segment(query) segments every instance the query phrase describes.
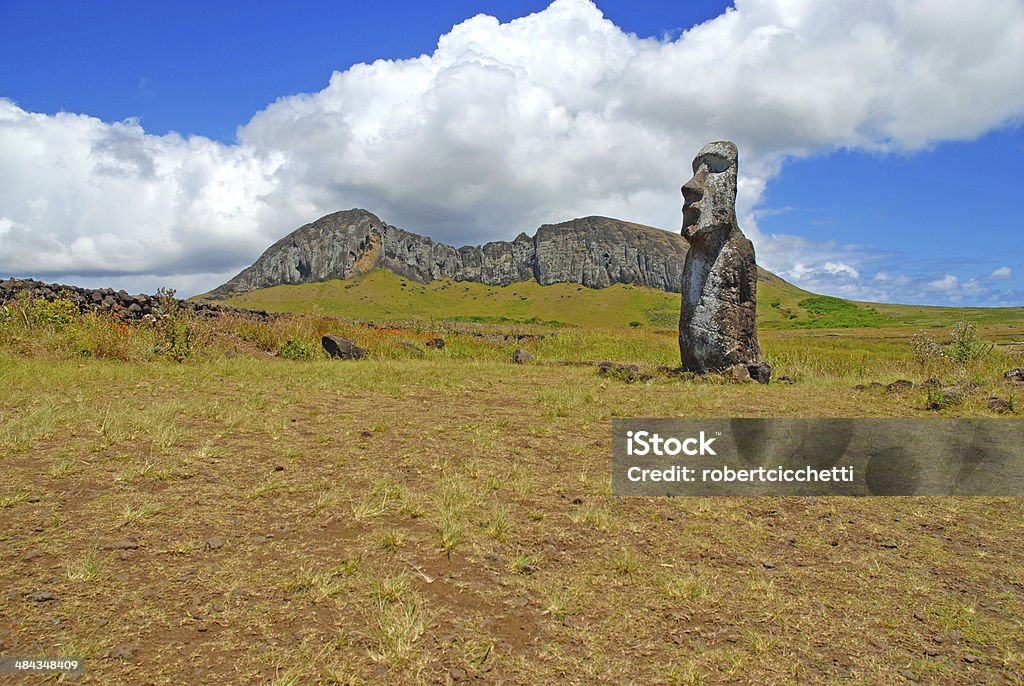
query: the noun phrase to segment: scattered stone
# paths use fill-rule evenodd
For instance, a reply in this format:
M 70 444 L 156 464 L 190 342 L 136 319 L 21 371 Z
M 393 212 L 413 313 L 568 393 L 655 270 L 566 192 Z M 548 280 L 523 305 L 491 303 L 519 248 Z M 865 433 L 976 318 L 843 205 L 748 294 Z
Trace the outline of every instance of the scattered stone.
M 571 503 L 575 505 L 581 505 L 584 503 L 584 499 L 580 497 L 576 497 L 572 499 Z
M 215 550 L 219 549 L 224 546 L 225 540 L 222 536 L 216 535 L 208 538 L 205 542 L 205 547 L 209 550 Z
M 1019 367 L 1007 371 L 1004 375 L 1004 380 L 1016 383 L 1024 383 L 1024 367 Z
M 741 383 L 752 381 L 748 366 L 743 364 L 738 364 L 732 366 L 723 373 L 725 377 Z
M 369 430 L 362 430 L 359 435 L 365 438 L 371 437 L 373 436 L 373 432 Z
M 1012 404 L 1006 400 L 996 397 L 989 397 L 987 404 L 988 408 L 1000 414 L 1012 413 L 1014 409 Z
M 322 346 L 327 353 L 333 358 L 338 359 L 361 359 L 365 358 L 367 354 L 366 350 L 360 347 L 350 340 L 338 336 L 330 335 L 324 335 L 321 340 Z
M 534 357 L 531 353 L 518 347 L 512 354 L 511 361 L 515 364 L 524 364 L 533 361 Z
M 704 146 L 693 160 L 693 178 L 681 187 L 684 198 L 682 236 L 689 244 L 682 275 L 682 294 L 679 342 L 682 367 L 698 374 L 719 373 L 738 365 L 747 367 L 747 376 L 767 384 L 772 368 L 763 360 L 756 329 L 756 304 L 757 270 L 753 245 L 739 229 L 735 212 L 737 185 L 738 152 L 735 143 L 719 140 Z
M 772 562 L 767 560 L 762 562 L 762 566 L 766 569 L 773 569 L 777 566 Z
M 285 470 L 285 467 L 282 465 L 275 465 L 274 470 L 276 472 L 280 472 Z
M 50 602 L 56 600 L 56 595 L 51 592 L 36 592 L 31 595 L 31 599 L 35 602 Z
M 900 379 L 891 383 L 886 386 L 886 391 L 890 393 L 901 393 L 914 388 L 914 384 L 912 381 L 904 379 Z
M 133 540 L 123 540 L 104 545 L 102 549 L 111 550 L 134 550 L 139 548 L 139 543 Z
M 37 503 L 41 501 L 40 497 L 36 495 L 32 495 L 27 497 L 26 501 L 29 503 Z
M 758 383 L 764 384 L 768 384 L 771 377 L 772 369 L 769 363 L 765 361 L 761 361 L 761 362 L 747 366 L 748 373 L 750 378 Z
M 782 375 L 776 378 L 777 383 L 787 384 L 791 385 L 796 383 L 795 379 L 787 375 Z
M 453 682 L 460 682 L 469 678 L 467 672 L 459 668 L 454 668 L 454 667 L 449 670 L 448 674 Z
M 248 538 L 248 543 L 254 545 L 258 545 L 266 543 L 270 540 L 267 536 L 259 535 L 253 535 Z
M 30 561 L 37 558 L 45 555 L 45 551 L 35 548 L 28 551 L 22 558 L 23 561 Z
M 899 673 L 908 681 L 915 682 L 919 680 L 919 677 L 915 673 L 908 669 L 904 669 Z
M 976 663 L 981 662 L 981 657 L 971 654 L 965 654 L 963 657 L 963 661 L 969 663 Z
M 445 340 L 441 338 L 434 338 L 426 341 L 425 345 L 428 349 L 441 350 L 445 349 Z
M 618 378 L 628 383 L 645 382 L 655 379 L 653 375 L 640 372 L 639 366 L 635 364 L 624 364 L 622 365 L 607 361 L 602 361 L 598 366 L 598 375 Z
M 962 388 L 955 386 L 940 388 L 938 391 L 930 392 L 927 404 L 927 409 L 934 410 L 940 410 L 958 404 L 964 400 L 965 393 Z
M 926 389 L 934 389 L 941 388 L 942 384 L 938 379 L 934 378 L 930 378 L 923 381 L 920 385 L 920 387 Z

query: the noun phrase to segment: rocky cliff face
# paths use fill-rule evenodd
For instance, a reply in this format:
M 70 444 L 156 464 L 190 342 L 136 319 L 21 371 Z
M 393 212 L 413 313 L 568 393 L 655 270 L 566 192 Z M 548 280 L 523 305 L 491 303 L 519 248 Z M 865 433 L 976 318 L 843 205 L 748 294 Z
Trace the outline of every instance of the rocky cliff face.
M 539 228 L 533 238 L 523 233 L 510 242 L 505 241 L 455 248 L 387 224 L 366 210 L 355 209 L 331 214 L 299 228 L 270 247 L 257 261 L 225 284 L 210 292 L 208 297 L 225 298 L 251 290 L 282 284 L 296 284 L 348 278 L 376 268 L 387 269 L 415 281 L 424 282 L 445 278 L 500 286 L 533 279 L 544 285 L 560 282 L 579 283 L 590 288 L 603 288 L 616 283 L 632 283 L 679 293 L 687 244 L 679 235 L 645 226 L 602 217 L 589 217 Z

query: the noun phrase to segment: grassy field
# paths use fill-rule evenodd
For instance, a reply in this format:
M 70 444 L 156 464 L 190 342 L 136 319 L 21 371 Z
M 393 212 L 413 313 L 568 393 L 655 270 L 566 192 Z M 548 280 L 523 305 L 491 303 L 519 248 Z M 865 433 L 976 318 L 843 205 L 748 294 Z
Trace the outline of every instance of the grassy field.
M 766 330 L 761 341 L 777 372 L 795 381 L 765 386 L 681 379 L 657 371 L 677 362 L 676 337 L 653 326 L 557 326 L 468 322 L 375 326 L 311 316 L 262 323 L 231 319 L 137 328 L 105 320 L 0 318 L 0 588 L 0 655 L 75 655 L 88 659 L 82 683 L 365 684 L 779 684 L 1020 683 L 1024 678 L 1024 516 L 1014 500 L 982 498 L 621 499 L 610 495 L 610 418 L 624 416 L 996 416 L 987 399 L 1001 397 L 1014 406 L 1022 388 L 1003 381 L 1001 372 L 1024 363 L 1016 338 L 1024 320 L 1002 317 L 979 326 L 982 340 L 1000 344 L 964 363 L 913 354 L 912 327 Z M 936 376 L 948 384 L 979 385 L 959 403 L 933 412 L 926 391 L 855 390 L 854 386 Z M 325 330 L 348 336 L 370 351 L 365 361 L 326 361 L 313 345 Z M 636 363 L 655 379 L 633 385 L 598 375 L 592 362 L 605 359 Z M 512 366 L 508 357 L 517 346 L 533 352 L 535 363 Z M 285 348 L 310 352 L 309 359 L 284 359 Z M 426 350 L 422 343 L 440 335 L 444 350 Z
M 261 289 L 224 301 L 228 304 L 280 312 L 313 312 L 359 320 L 442 320 L 607 327 L 640 326 L 668 329 L 678 328 L 680 295 L 623 283 L 599 291 L 571 283 L 542 286 L 534 282 L 522 282 L 503 287 L 444 279 L 422 285 L 387 271 L 376 270 L 353 279 Z M 759 326 L 763 329 L 878 327 L 918 327 L 947 326 L 964 317 L 980 324 L 1021 324 L 1024 320 L 1024 308 L 954 308 L 858 303 L 816 295 L 802 290 L 773 275 L 763 272 L 758 285 Z

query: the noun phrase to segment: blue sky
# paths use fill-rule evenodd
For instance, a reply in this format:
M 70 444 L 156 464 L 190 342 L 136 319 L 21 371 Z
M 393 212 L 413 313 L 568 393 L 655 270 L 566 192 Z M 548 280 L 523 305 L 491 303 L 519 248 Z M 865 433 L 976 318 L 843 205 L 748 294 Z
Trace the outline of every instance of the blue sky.
M 681 186 L 694 151 L 709 138 L 732 138 L 741 148 L 740 216 L 763 264 L 813 291 L 864 299 L 945 304 L 1024 304 L 1024 254 L 1018 244 L 1024 107 L 1024 10 L 1014 0 L 989 0 L 986 8 L 915 7 L 907 3 L 788 3 L 747 0 L 726 13 L 726 3 L 532 2 L 228 3 L 0 2 L 0 184 L 0 272 L 143 291 L 168 283 L 185 293 L 203 291 L 227 279 L 289 230 L 328 211 L 362 205 L 384 220 L 453 243 L 508 239 L 541 223 L 600 213 L 678 230 Z
M 238 3 L 184 0 L 168 4 L 106 1 L 0 0 L 0 95 L 33 112 L 53 113 L 62 110 L 87 113 L 109 122 L 137 116 L 148 133 L 161 134 L 171 131 L 207 136 L 228 143 L 234 142 L 235 129 L 278 97 L 323 89 L 332 71 L 341 70 L 360 62 L 414 57 L 434 50 L 439 36 L 467 18 L 483 12 L 505 21 L 545 9 L 547 2 L 485 2 L 466 0 L 427 3 L 414 1 L 357 3 L 334 0 L 304 0 L 294 3 L 266 0 Z M 622 28 L 642 36 L 661 36 L 720 15 L 725 2 L 625 2 L 617 0 L 599 4 L 605 15 Z

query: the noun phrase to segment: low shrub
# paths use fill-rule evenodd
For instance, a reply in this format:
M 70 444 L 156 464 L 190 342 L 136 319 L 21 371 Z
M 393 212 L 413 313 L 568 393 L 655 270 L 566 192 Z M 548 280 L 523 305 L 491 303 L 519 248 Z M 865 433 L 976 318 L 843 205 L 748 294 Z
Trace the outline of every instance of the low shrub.
M 308 360 L 314 358 L 314 349 L 307 342 L 302 339 L 296 338 L 291 338 L 281 348 L 279 352 L 279 356 L 292 360 Z

